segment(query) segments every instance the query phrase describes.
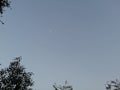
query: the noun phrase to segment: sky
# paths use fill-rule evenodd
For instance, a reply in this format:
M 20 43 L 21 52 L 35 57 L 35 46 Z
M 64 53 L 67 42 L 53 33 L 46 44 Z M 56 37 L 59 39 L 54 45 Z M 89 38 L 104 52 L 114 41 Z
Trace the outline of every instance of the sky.
M 7 67 L 14 58 L 18 56 L 22 56 L 22 60 L 21 63 L 25 66 L 27 71 L 30 71 L 34 73 L 33 78 L 34 82 L 34 89 L 39 90 L 53 90 L 55 89 L 51 86 L 55 83 L 63 85 L 65 80 L 68 80 L 69 84 L 73 86 L 74 90 L 105 90 L 105 85 L 106 81 L 113 80 L 117 78 L 120 79 L 120 19 L 120 0 L 15 0 L 11 2 L 11 9 L 6 9 L 3 16 L 1 18 L 5 23 L 5 25 L 0 24 L 0 63 L 2 64 L 1 68 L 3 67 Z

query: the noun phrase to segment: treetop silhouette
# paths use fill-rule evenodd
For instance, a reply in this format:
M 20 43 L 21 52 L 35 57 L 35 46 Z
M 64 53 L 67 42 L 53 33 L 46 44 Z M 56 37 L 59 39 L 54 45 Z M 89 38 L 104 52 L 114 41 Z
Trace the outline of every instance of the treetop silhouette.
M 21 66 L 20 60 L 21 62 L 21 57 L 19 57 L 15 58 L 15 60 L 13 62 L 12 61 L 8 67 L 0 70 L 0 90 L 32 90 L 32 88 L 31 88 L 33 85 L 33 79 L 32 81 L 31 76 L 34 74 L 31 72 L 26 72 L 26 70 L 22 64 Z
M 8 0 L 0 0 L 0 13 L 1 17 L 2 15 L 5 10 L 5 8 L 9 8 L 10 6 L 10 1 Z M 4 24 L 3 21 L 0 20 L 1 23 Z

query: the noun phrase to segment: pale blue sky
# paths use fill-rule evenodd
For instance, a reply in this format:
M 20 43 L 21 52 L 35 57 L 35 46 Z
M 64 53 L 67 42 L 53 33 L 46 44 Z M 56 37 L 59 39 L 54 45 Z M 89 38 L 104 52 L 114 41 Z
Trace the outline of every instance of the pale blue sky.
M 105 90 L 104 84 L 109 80 L 113 80 L 120 77 L 120 72 L 120 0 L 13 0 L 12 3 L 12 10 L 7 9 L 7 10 L 4 14 L 4 18 L 0 18 L 7 24 L 3 25 L 0 25 L 0 63 L 2 63 L 3 67 L 8 65 L 11 60 L 12 59 L 17 56 L 23 56 L 22 64 L 26 67 L 28 71 L 35 72 L 33 78 L 35 82 L 35 88 L 38 90 L 54 90 L 52 86 L 55 82 L 58 84 L 63 84 L 66 79 L 69 83 L 73 85 L 74 90 Z

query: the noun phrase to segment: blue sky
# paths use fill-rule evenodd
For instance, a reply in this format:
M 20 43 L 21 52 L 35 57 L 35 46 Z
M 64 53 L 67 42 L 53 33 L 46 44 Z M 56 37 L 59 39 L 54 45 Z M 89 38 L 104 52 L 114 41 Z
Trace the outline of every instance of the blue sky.
M 55 82 L 58 84 L 63 84 L 66 79 L 73 86 L 74 90 L 105 90 L 105 85 L 106 81 L 113 80 L 119 78 L 120 74 L 119 70 L 120 66 L 120 24 L 119 26 L 120 20 L 120 0 L 16 0 L 12 2 L 12 9 L 7 9 L 1 19 L 5 22 L 5 25 L 0 25 L 0 62 L 3 67 L 7 66 L 12 59 L 17 56 L 22 56 L 22 64 L 26 67 L 28 71 L 34 72 L 33 78 L 35 82 L 34 88 L 38 90 L 54 90 L 52 86 Z

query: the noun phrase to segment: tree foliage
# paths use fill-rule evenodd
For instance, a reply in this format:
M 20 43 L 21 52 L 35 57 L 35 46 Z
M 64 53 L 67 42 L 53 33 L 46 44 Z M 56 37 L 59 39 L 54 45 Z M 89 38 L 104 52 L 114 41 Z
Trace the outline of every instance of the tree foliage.
M 4 8 L 5 8 L 8 7 L 6 8 L 10 7 L 10 1 L 8 0 L 0 0 L 0 14 L 3 14 Z
M 65 82 L 65 85 L 61 85 L 57 86 L 56 83 L 53 85 L 54 89 L 57 90 L 73 90 L 73 87 L 70 85 L 68 85 L 67 79 Z
M 116 80 L 107 82 L 106 85 L 106 90 L 120 90 L 120 82 L 117 78 Z
M 21 65 L 20 60 L 21 62 L 21 57 L 19 57 L 15 58 L 15 60 L 13 62 L 12 61 L 8 67 L 0 70 L 0 90 L 32 90 L 31 86 L 33 85 L 33 79 L 32 81 L 31 76 L 34 74 L 31 72 L 26 72 L 25 68 L 23 68 L 25 67 Z
M 5 8 L 9 8 L 10 6 L 10 1 L 8 0 L 0 0 L 0 15 L 2 15 L 5 9 Z M 4 22 L 0 20 L 1 23 L 4 24 Z

